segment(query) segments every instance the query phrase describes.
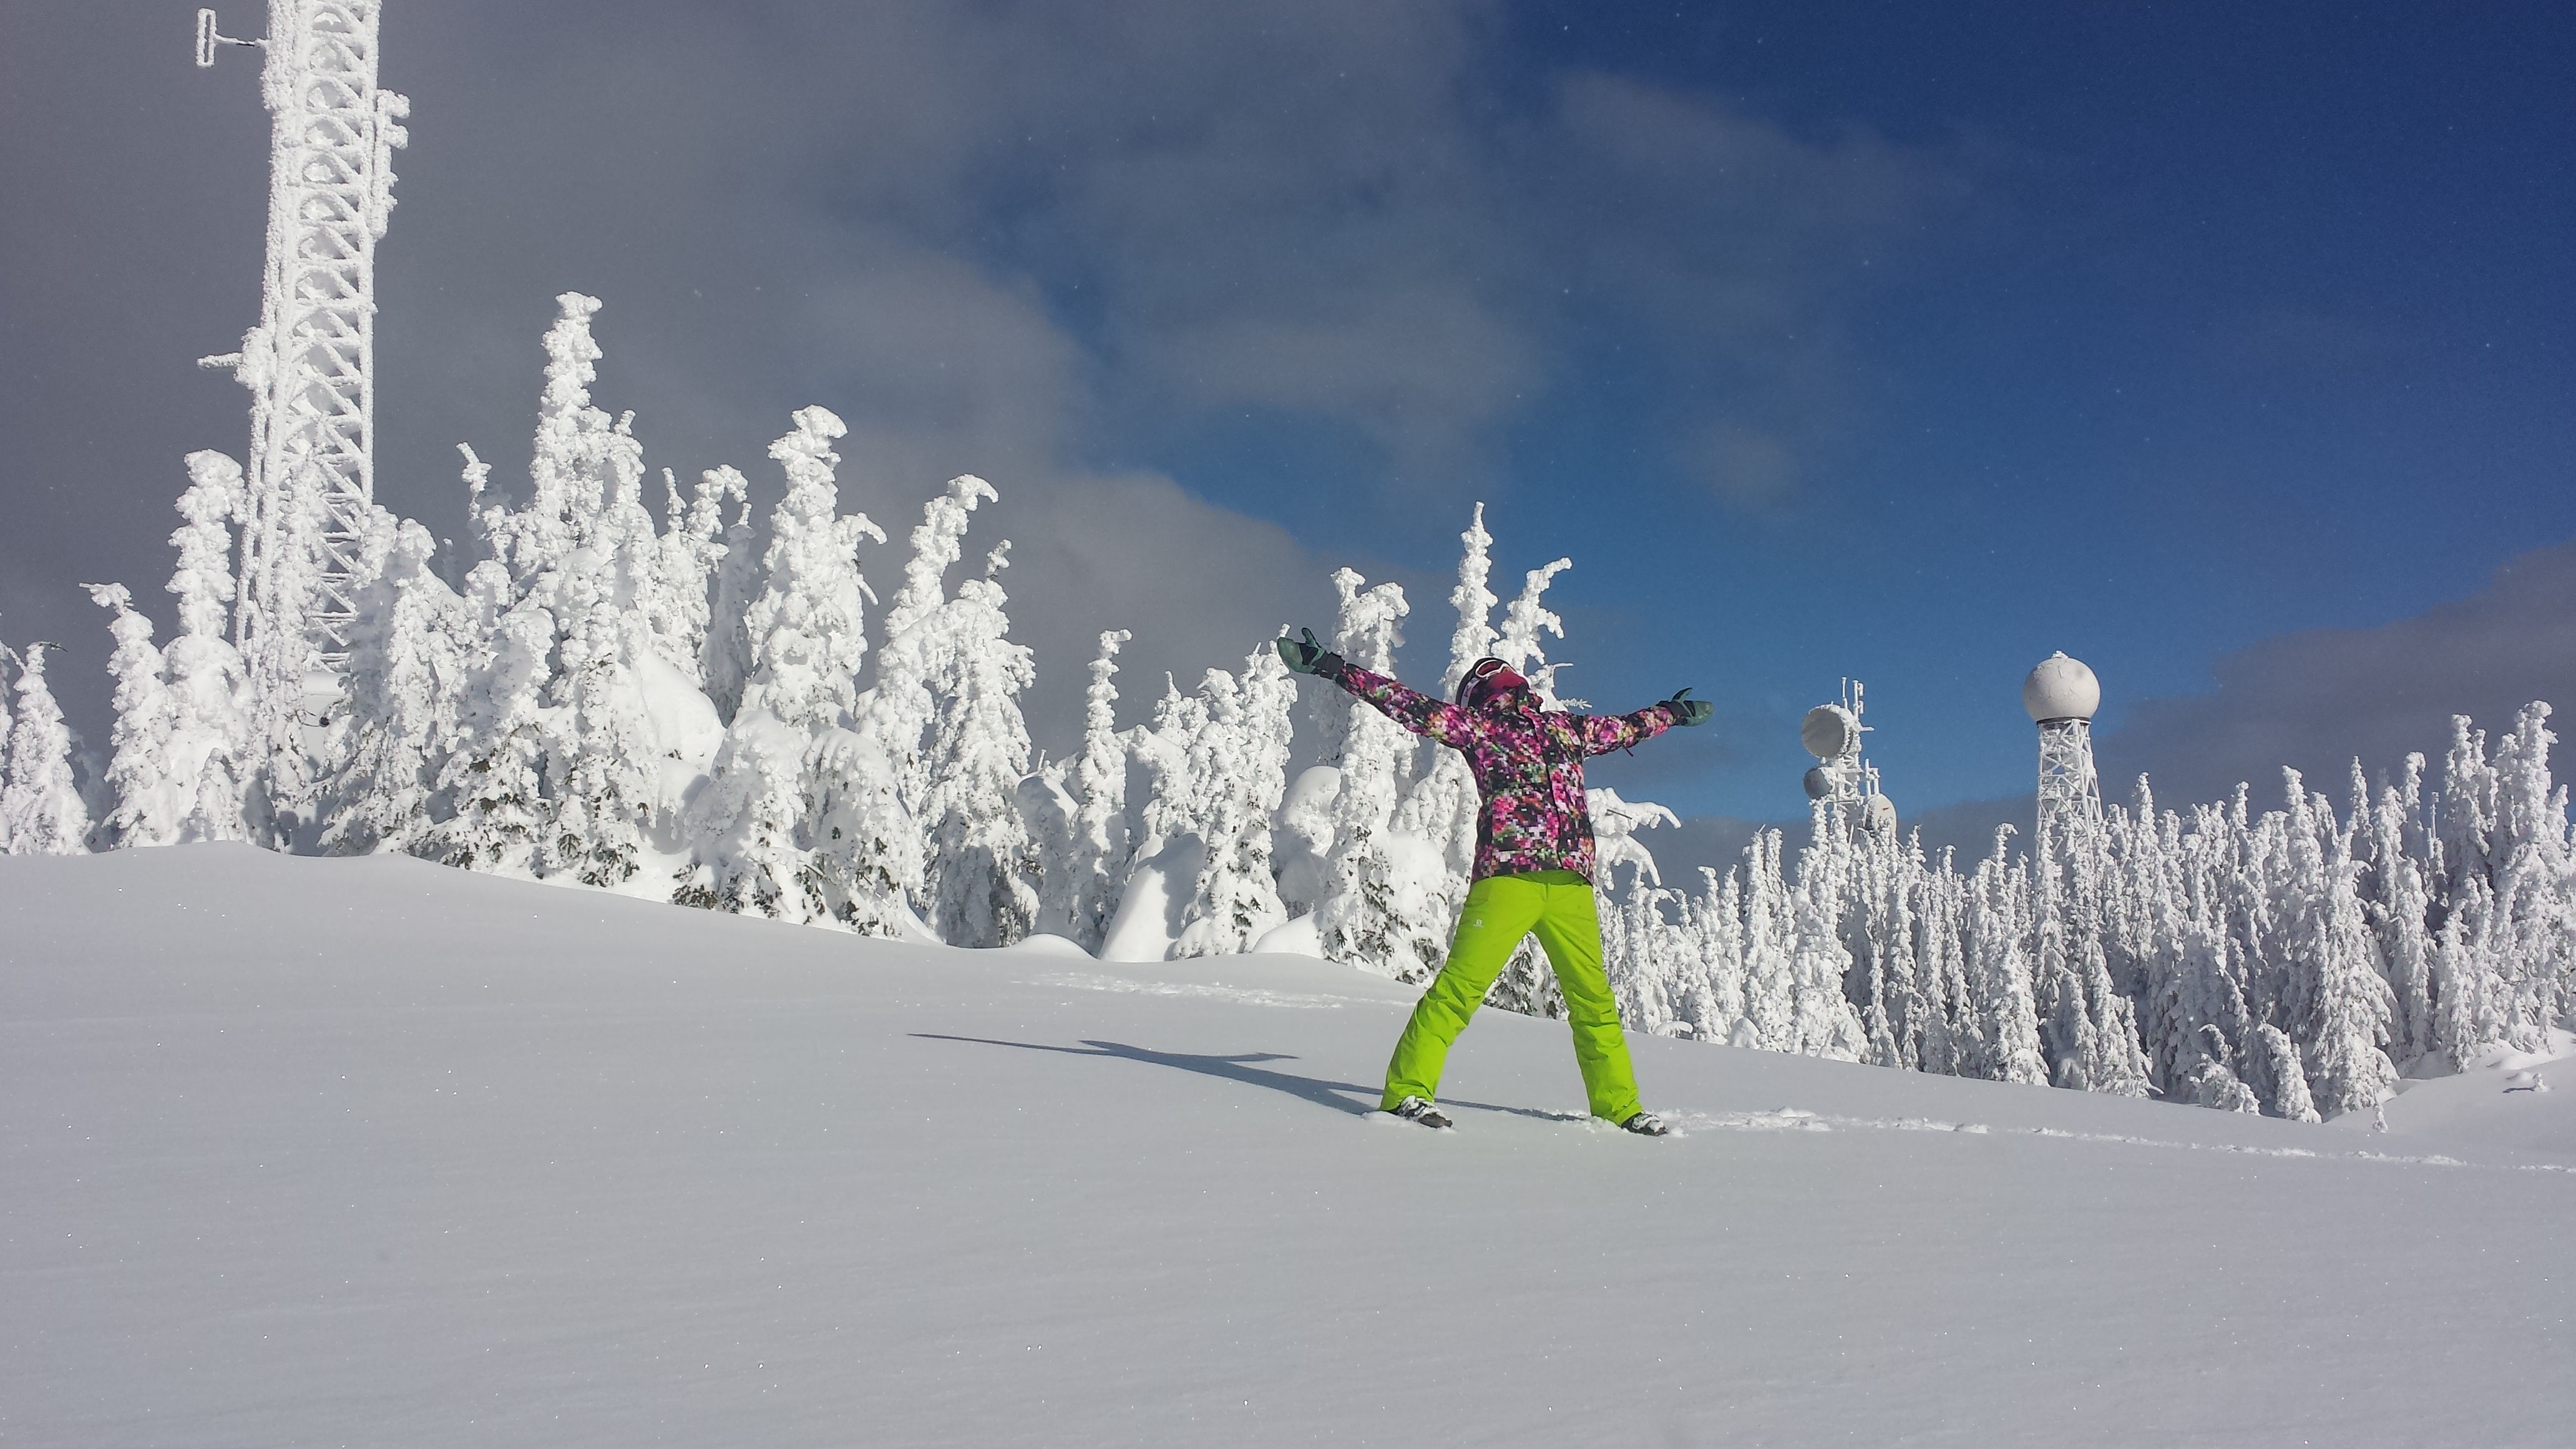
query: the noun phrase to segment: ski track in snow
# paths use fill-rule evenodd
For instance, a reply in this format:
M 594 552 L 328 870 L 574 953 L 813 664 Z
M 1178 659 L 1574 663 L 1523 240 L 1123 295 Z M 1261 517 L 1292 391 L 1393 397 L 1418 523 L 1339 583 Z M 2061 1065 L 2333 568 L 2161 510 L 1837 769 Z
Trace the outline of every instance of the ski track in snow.
M 2070 1141 L 2266 1157 L 2332 1160 L 2339 1158 L 2402 1165 L 2463 1168 L 2472 1165 L 2460 1159 L 2439 1155 L 2401 1155 L 2364 1150 L 2347 1153 L 2328 1153 L 2296 1148 L 2265 1148 L 2226 1144 L 2193 1143 L 2128 1135 L 2087 1133 L 2051 1128 L 1996 1128 L 1980 1123 L 1956 1123 L 1926 1118 L 1877 1119 L 1837 1116 L 1784 1107 L 1778 1110 L 1728 1113 L 1672 1112 L 1661 1114 L 1680 1136 L 1695 1130 L 1750 1132 L 1828 1132 L 1834 1129 L 2035 1136 Z M 2518 1164 L 2518 1170 L 2576 1174 L 2576 1167 L 2558 1164 Z
M 1086 973 L 1054 973 L 1022 984 L 1107 992 L 1218 998 L 1252 1005 L 1283 1009 L 1338 1009 L 1357 998 L 1280 992 L 1203 983 L 1154 982 Z

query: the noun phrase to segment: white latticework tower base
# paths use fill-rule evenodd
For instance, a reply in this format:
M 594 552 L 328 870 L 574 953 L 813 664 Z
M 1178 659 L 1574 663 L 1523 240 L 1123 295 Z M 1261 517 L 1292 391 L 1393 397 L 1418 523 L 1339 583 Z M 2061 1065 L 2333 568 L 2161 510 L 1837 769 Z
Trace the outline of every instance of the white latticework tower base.
M 2090 831 L 2098 826 L 2102 816 L 2102 803 L 2090 740 L 2090 720 L 2082 718 L 2049 719 L 2039 722 L 2038 825 L 2042 832 L 2064 831 L 2074 826 Z

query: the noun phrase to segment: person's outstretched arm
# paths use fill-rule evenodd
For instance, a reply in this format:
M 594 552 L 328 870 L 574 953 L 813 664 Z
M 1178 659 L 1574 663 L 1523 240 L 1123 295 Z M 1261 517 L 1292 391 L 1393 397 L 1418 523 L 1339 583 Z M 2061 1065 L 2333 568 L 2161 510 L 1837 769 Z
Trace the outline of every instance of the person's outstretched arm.
M 1328 680 L 1371 705 L 1410 732 L 1447 744 L 1461 747 L 1477 735 L 1479 725 L 1475 714 L 1411 689 L 1393 679 L 1348 663 L 1341 656 L 1323 648 L 1308 630 L 1302 642 L 1285 638 L 1275 641 L 1290 669 Z
M 1670 728 L 1704 723 L 1713 713 L 1713 706 L 1704 701 L 1688 699 L 1689 689 L 1685 687 L 1665 702 L 1622 716 L 1582 716 L 1578 724 L 1587 754 L 1596 755 L 1627 747 L 1661 733 Z

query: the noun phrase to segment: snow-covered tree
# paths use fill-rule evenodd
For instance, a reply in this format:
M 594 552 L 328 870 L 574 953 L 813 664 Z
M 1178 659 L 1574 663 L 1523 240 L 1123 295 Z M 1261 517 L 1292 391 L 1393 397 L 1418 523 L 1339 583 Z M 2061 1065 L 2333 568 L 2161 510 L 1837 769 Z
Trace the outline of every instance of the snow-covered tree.
M 920 817 L 929 829 L 924 894 L 942 941 L 965 946 L 1005 946 L 1030 933 L 1037 913 L 1038 861 L 1017 801 L 1018 784 L 1030 773 L 1030 742 L 1017 699 L 1035 680 L 1030 650 L 1007 639 L 1006 597 L 997 580 L 1010 548 L 1006 542 L 990 554 L 984 578 L 965 581 L 954 598 L 912 629 L 932 642 L 934 715 L 920 754 L 927 778 Z
M 4 783 L 0 783 L 0 840 L 13 855 L 65 855 L 84 853 L 91 820 L 75 781 L 72 763 L 74 739 L 45 679 L 45 652 L 60 647 L 42 641 L 30 644 L 20 656 Z
M 1049 923 L 1089 950 L 1099 950 L 1108 921 L 1115 914 L 1132 847 L 1126 804 L 1128 750 L 1115 722 L 1117 655 L 1133 634 L 1125 630 L 1102 631 L 1085 698 L 1083 752 L 1071 771 L 1070 790 L 1073 801 L 1068 848 L 1059 868 L 1049 872 Z
M 772 513 L 763 592 L 747 606 L 744 618 L 753 660 L 742 703 L 767 710 L 790 725 L 810 729 L 853 724 L 866 645 L 863 611 L 875 599 L 859 570 L 855 549 L 862 539 L 884 542 L 884 534 L 863 514 L 841 514 L 833 469 L 839 458 L 829 445 L 847 432 L 840 418 L 822 407 L 808 407 L 794 414 L 795 429 L 771 444 L 770 454 L 787 472 L 788 489 Z
M 460 730 L 459 708 L 469 686 L 463 631 L 467 606 L 430 569 L 436 543 L 420 525 L 406 521 L 378 578 L 360 594 L 347 665 L 343 669 L 348 736 L 340 768 L 323 793 L 330 807 L 322 839 L 324 849 L 354 854 L 383 850 L 412 851 L 425 848 L 437 823 L 437 789 Z
M 457 867 L 526 876 L 534 874 L 534 851 L 550 814 L 544 791 L 542 728 L 554 630 L 551 614 L 539 603 L 509 604 L 513 584 L 504 564 L 488 559 L 467 575 L 468 628 L 487 643 L 467 672 L 458 712 L 457 741 L 448 754 L 435 787 L 450 812 L 433 826 L 414 853 Z
M 1296 686 L 1276 650 L 1265 640 L 1248 658 L 1239 676 L 1210 669 L 1200 691 L 1202 725 L 1186 746 L 1185 787 L 1194 798 L 1195 831 L 1204 846 L 1192 896 L 1182 913 L 1183 930 L 1172 952 L 1177 957 L 1243 952 L 1288 917 L 1273 871 L 1272 821 L 1284 801 Z
M 177 813 L 168 776 L 172 705 L 160 649 L 154 644 L 152 623 L 132 608 L 131 593 L 122 584 L 86 585 L 95 603 L 114 612 L 110 633 L 116 644 L 107 667 L 116 681 L 112 702 L 116 715 L 105 782 L 115 794 L 116 805 L 98 827 L 101 840 L 107 846 L 163 845 L 178 840 Z
M 870 932 L 892 934 L 903 916 L 901 902 L 917 881 L 919 843 L 912 817 L 894 799 L 894 763 L 860 725 L 857 674 L 865 656 L 864 608 L 875 600 L 856 563 L 857 543 L 884 536 L 864 515 L 840 513 L 831 444 L 847 430 L 826 408 L 807 407 L 769 451 L 787 473 L 788 487 L 772 513 L 761 590 L 740 609 L 740 697 L 706 786 L 688 815 L 694 858 L 674 897 L 686 902 L 802 920 L 831 920 Z M 708 651 L 711 680 L 730 672 L 728 588 L 720 579 Z M 712 478 L 701 497 L 739 497 L 739 478 Z M 732 537 L 747 542 L 748 529 L 737 525 Z
M 731 502 L 737 510 L 736 519 L 722 530 L 722 554 L 714 570 L 707 626 L 701 652 L 700 674 L 722 721 L 731 723 L 754 666 L 754 650 L 748 631 L 748 612 L 763 593 L 762 556 L 747 497 L 747 482 L 738 471 L 728 466 L 708 471 L 703 477 L 699 497 Z
M 1445 958 L 1447 922 L 1433 920 L 1425 904 L 1441 899 L 1447 871 L 1440 851 L 1429 839 L 1394 828 L 1395 811 L 1414 772 L 1417 738 L 1364 702 L 1339 696 L 1325 705 L 1325 763 L 1340 771 L 1332 815 L 1334 844 L 1326 863 L 1325 893 L 1315 915 L 1325 954 L 1404 981 L 1426 980 Z M 1332 576 L 1340 601 L 1333 641 L 1334 650 L 1359 667 L 1391 675 L 1407 604 L 1400 586 L 1390 582 L 1363 589 L 1363 577 L 1345 567 Z

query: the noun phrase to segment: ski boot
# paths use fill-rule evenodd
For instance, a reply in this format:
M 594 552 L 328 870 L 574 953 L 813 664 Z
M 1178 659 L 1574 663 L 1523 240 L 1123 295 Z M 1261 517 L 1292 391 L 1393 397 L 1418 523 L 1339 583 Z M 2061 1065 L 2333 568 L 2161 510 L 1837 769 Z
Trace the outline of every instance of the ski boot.
M 1408 1096 L 1392 1108 L 1383 1109 L 1403 1119 L 1436 1129 L 1449 1129 L 1452 1125 L 1451 1120 L 1438 1110 L 1431 1101 L 1417 1096 Z
M 1622 1130 L 1639 1135 L 1651 1137 L 1660 1137 L 1668 1134 L 1669 1129 L 1663 1121 L 1650 1112 L 1639 1111 L 1620 1123 Z

